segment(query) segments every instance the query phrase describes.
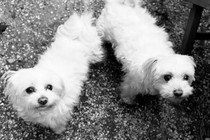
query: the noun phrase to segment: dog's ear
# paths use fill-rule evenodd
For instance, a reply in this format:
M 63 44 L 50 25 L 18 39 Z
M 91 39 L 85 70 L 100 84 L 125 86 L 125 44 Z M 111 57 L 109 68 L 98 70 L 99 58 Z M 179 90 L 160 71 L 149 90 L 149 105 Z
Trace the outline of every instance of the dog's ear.
M 191 63 L 194 68 L 196 67 L 196 65 L 193 57 L 191 56 L 185 55 L 186 60 Z M 189 82 L 192 83 L 194 80 L 195 82 L 194 72 L 195 74 L 195 68 L 194 71 L 191 76 L 192 78 L 190 79 L 193 79 Z
M 1 81 L 3 81 L 4 86 L 8 83 L 9 79 L 17 72 L 15 71 L 8 71 L 4 73 L 1 78 Z
M 51 77 L 53 80 L 51 84 L 55 87 L 53 88 L 56 93 L 60 95 L 58 96 L 64 96 L 66 91 L 66 87 L 64 82 L 62 78 L 58 75 L 54 73 L 53 74 L 52 72 Z
M 59 94 L 60 92 L 62 96 L 64 96 L 66 91 L 66 89 L 63 79 L 62 81 L 62 78 L 60 82 L 61 86 L 58 90 Z
M 15 99 L 16 97 L 14 95 L 16 91 L 14 85 L 12 81 L 12 77 L 15 75 L 16 71 L 8 71 L 6 72 L 5 72 L 1 78 L 2 82 L 3 80 L 4 89 L 4 93 L 7 97 L 8 95 L 9 101 L 10 99 L 13 103 L 13 101 L 17 99 Z
M 153 80 L 156 68 L 155 70 L 155 66 L 158 60 L 157 58 L 151 58 L 147 60 L 143 65 L 144 76 L 143 81 L 144 87 L 147 87 L 146 92 L 150 92 L 148 91 L 154 89 L 152 88 L 153 84 Z
M 195 68 L 196 66 L 196 65 L 193 57 L 191 56 L 187 56 L 189 61 L 190 63 L 191 61 L 191 63 Z
M 148 59 L 143 65 L 143 68 L 146 73 L 150 74 L 153 73 L 155 69 L 154 67 L 158 60 L 157 58 L 152 58 Z M 152 72 L 150 73 L 147 72 Z

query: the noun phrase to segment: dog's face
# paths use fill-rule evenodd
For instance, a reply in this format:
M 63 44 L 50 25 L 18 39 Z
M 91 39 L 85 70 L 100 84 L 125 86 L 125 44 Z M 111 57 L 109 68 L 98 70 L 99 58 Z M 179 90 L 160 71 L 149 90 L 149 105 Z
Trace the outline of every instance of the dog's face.
M 178 102 L 192 94 L 193 88 L 191 85 L 194 80 L 194 75 L 195 69 L 194 71 L 195 64 L 192 57 L 183 55 L 179 55 L 178 54 L 174 55 L 166 56 L 158 58 L 152 61 L 154 62 L 149 64 L 151 65 L 150 69 L 150 76 L 153 78 L 150 78 L 152 82 L 150 82 L 154 88 L 161 96 L 170 100 L 171 101 Z
M 20 112 L 45 112 L 52 109 L 59 101 L 62 97 L 64 93 L 64 88 L 63 81 L 55 74 L 50 71 L 41 69 L 37 69 L 33 68 L 31 69 L 22 69 L 18 71 L 9 73 L 5 76 L 7 80 L 5 89 L 5 93 L 9 98 L 9 99 L 15 108 Z

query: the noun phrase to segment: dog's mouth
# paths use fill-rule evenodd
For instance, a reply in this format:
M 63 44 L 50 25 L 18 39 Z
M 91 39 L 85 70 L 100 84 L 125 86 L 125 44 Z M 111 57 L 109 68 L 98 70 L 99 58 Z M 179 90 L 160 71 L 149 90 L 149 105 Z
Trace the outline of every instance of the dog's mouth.
M 42 105 L 35 107 L 36 110 L 43 111 L 51 109 L 55 106 L 53 104 L 51 105 Z
M 171 97 L 165 98 L 168 100 L 175 103 L 179 103 L 187 97 L 181 96 L 183 97 Z

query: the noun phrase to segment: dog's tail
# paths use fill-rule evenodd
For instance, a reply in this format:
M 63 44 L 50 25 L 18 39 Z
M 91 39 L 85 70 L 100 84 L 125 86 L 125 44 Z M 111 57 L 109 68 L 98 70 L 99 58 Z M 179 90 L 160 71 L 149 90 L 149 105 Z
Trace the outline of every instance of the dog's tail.
M 93 60 L 89 60 L 94 63 L 99 61 L 101 60 L 103 56 L 102 55 L 103 53 L 101 47 L 101 38 L 98 34 L 96 27 L 93 24 L 94 20 L 95 20 L 90 12 L 86 12 L 81 15 L 74 13 L 64 24 L 59 26 L 57 30 L 56 36 L 55 38 L 64 36 L 67 37 L 72 40 L 77 40 L 84 44 L 84 45 L 88 47 L 88 50 L 92 50 L 91 51 L 90 55 Z
M 56 33 L 56 37 L 63 36 L 69 37 L 71 39 L 76 39 L 80 38 L 81 35 L 90 34 L 94 32 L 92 25 L 93 20 L 92 15 L 91 13 L 87 13 L 82 15 L 77 15 L 79 14 L 75 13 L 74 14 L 70 16 L 70 17 L 64 24 L 59 26 Z M 90 31 L 92 32 L 87 32 Z M 90 35 L 89 37 L 91 37 Z
M 119 4 L 126 5 L 132 7 L 137 7 L 143 4 L 143 0 L 106 0 L 104 1 L 108 4 Z

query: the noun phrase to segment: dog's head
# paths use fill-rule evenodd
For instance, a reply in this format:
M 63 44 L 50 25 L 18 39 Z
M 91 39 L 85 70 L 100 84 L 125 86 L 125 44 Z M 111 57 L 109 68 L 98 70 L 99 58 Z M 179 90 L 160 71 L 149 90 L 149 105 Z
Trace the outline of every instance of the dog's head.
M 158 92 L 161 96 L 170 100 L 171 101 L 178 102 L 192 94 L 193 88 L 191 85 L 194 80 L 196 80 L 194 78 L 195 68 L 194 70 L 195 64 L 193 58 L 189 56 L 176 54 L 175 55 L 163 56 L 164 57 L 153 58 L 147 61 L 144 67 L 144 70 L 146 73 L 145 77 L 144 82 L 146 85 L 146 87 L 148 87 L 154 91 L 152 92 Z
M 12 71 L 6 72 L 3 76 L 6 85 L 5 86 L 4 92 L 6 96 L 8 96 L 9 100 L 17 111 L 18 111 L 20 116 L 21 113 L 24 114 L 24 112 L 31 112 L 32 114 L 38 112 L 45 112 L 52 109 L 59 101 L 62 97 L 64 93 L 64 87 L 62 79 L 57 75 L 51 71 L 38 68 L 30 68 L 28 69 L 22 69 L 18 71 Z

